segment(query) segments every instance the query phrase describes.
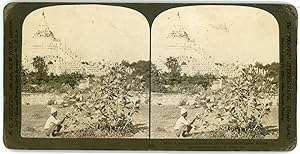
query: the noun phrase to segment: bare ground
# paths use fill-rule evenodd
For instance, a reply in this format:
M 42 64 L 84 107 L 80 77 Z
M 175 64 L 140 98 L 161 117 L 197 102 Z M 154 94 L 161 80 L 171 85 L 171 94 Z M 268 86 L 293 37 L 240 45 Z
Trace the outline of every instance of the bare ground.
M 180 111 L 181 109 L 179 105 L 180 99 L 186 97 L 186 95 L 176 94 L 172 97 L 172 93 L 167 95 L 152 95 L 151 102 L 151 138 L 177 138 L 174 131 L 174 126 L 177 120 L 180 116 Z M 271 108 L 271 112 L 269 116 L 263 119 L 264 126 L 268 126 L 278 128 L 278 103 L 274 103 Z M 197 120 L 193 125 L 194 125 L 196 129 L 192 130 L 192 134 L 202 134 L 206 132 L 213 131 L 213 128 L 204 128 L 201 121 Z M 193 108 L 190 105 L 184 106 L 188 111 L 188 115 L 187 119 L 190 120 L 195 117 L 196 113 L 202 112 L 200 108 Z M 264 138 L 272 139 L 276 139 L 279 135 L 269 135 Z M 201 138 L 201 135 L 200 135 L 195 138 Z M 193 138 L 196 136 L 190 136 L 189 138 Z M 187 97 L 192 98 L 192 95 Z M 157 105 L 161 103 L 163 105 Z
M 50 106 L 47 105 L 48 100 L 49 100 L 54 97 L 57 97 L 53 94 L 24 94 L 26 95 L 22 95 L 22 110 L 21 135 L 22 137 L 35 138 L 43 138 L 47 137 L 45 134 L 43 127 L 44 127 L 46 121 L 50 114 Z M 133 136 L 127 136 L 130 138 L 148 138 L 149 136 L 149 105 L 147 104 L 142 104 L 140 108 L 141 109 L 139 113 L 133 117 L 133 123 L 139 126 L 140 130 L 140 131 Z M 64 116 L 66 112 L 72 112 L 73 108 L 69 107 L 65 107 L 61 108 L 57 106 L 55 106 L 58 110 L 58 119 L 60 119 Z

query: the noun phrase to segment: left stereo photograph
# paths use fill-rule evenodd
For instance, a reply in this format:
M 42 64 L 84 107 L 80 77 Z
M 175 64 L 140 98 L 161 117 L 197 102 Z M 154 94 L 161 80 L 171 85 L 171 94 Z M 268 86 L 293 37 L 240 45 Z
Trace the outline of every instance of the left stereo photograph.
M 64 5 L 40 8 L 27 15 L 23 23 L 22 43 L 21 88 L 21 136 L 25 138 L 142 138 L 149 138 L 149 103 L 148 94 L 150 67 L 149 63 L 150 41 L 149 25 L 145 17 L 137 11 L 127 8 L 114 6 L 96 5 Z

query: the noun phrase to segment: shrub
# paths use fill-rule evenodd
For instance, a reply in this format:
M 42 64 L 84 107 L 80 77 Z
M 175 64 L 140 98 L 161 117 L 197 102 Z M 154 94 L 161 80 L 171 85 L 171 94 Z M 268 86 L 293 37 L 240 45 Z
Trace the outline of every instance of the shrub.
M 204 104 L 205 112 L 206 116 L 210 115 L 209 117 L 217 120 L 217 122 L 213 123 L 212 120 L 207 120 L 211 125 L 215 125 L 218 129 L 227 130 L 238 136 L 242 138 L 259 138 L 264 135 L 268 132 L 263 125 L 262 120 L 265 117 L 270 113 L 270 108 L 273 102 L 265 101 L 278 93 L 274 85 L 259 74 L 257 74 L 252 68 L 248 68 L 243 70 L 243 74 L 239 77 L 232 79 L 228 80 L 224 86 L 213 94 L 211 96 L 215 99 L 210 99 Z
M 116 64 L 110 69 L 108 73 L 101 77 L 92 81 L 92 85 L 89 89 L 85 90 L 85 101 L 79 101 L 73 105 L 74 111 L 71 117 L 72 122 L 68 127 L 69 132 L 83 132 L 81 131 L 88 132 L 92 130 L 99 130 L 108 134 L 108 136 L 118 137 L 134 133 L 134 124 L 132 123 L 132 119 L 133 115 L 139 112 L 140 101 L 135 101 L 132 97 L 139 96 L 143 91 L 143 86 L 140 78 L 136 78 L 129 80 L 128 79 L 131 71 L 127 68 L 121 65 Z
M 181 99 L 179 103 L 179 106 L 184 106 L 188 104 L 188 101 L 186 97 L 182 99 Z
M 47 105 L 55 105 L 56 103 L 55 99 L 51 98 L 53 99 L 51 99 L 47 101 Z

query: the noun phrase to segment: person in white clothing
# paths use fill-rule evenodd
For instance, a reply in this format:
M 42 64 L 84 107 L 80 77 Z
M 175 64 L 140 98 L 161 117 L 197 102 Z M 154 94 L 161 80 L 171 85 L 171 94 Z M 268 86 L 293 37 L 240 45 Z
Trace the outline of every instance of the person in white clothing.
M 176 122 L 175 127 L 174 125 L 175 132 L 177 137 L 186 137 L 190 132 L 192 128 L 192 126 L 191 125 L 196 121 L 194 120 L 199 119 L 199 115 L 195 115 L 197 116 L 191 121 L 190 122 L 186 120 L 186 119 L 188 115 L 187 110 L 185 108 L 181 108 L 181 115 Z
M 68 112 L 62 120 L 58 120 L 57 117 L 57 109 L 53 108 L 51 108 L 51 114 L 49 118 L 47 120 L 44 127 L 46 135 L 52 137 L 57 135 L 61 129 L 62 127 L 62 125 L 61 125 L 68 116 Z

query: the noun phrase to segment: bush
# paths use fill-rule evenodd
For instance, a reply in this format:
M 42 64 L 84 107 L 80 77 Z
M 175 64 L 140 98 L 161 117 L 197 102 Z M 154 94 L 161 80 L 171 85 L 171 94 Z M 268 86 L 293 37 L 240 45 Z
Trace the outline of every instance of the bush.
M 214 123 L 210 120 L 206 120 L 212 125 L 215 125 L 217 128 L 231 132 L 242 138 L 260 138 L 260 136 L 265 136 L 267 131 L 263 125 L 262 120 L 265 117 L 270 113 L 270 108 L 273 102 L 265 101 L 277 94 L 276 86 L 270 82 L 264 79 L 264 77 L 256 73 L 252 68 L 248 68 L 243 70 L 243 74 L 239 77 L 232 79 L 227 80 L 226 84 L 222 88 L 215 92 L 211 95 L 213 99 L 209 98 L 204 105 L 205 110 L 205 114 L 210 115 L 209 117 L 217 120 L 218 122 Z
M 180 106 L 184 106 L 188 104 L 188 102 L 187 98 L 184 98 L 180 100 L 179 105 Z
M 35 93 L 37 92 L 37 88 L 34 86 L 30 84 L 26 83 L 27 84 L 22 84 L 21 87 L 22 92 Z
M 48 93 L 52 92 L 63 93 L 69 90 L 70 88 L 73 89 L 77 86 L 79 85 L 80 80 L 82 80 L 84 76 L 79 73 L 73 73 L 69 74 L 65 73 L 56 76 L 52 74 L 49 75 L 39 79 L 39 84 L 34 84 L 36 83 L 32 80 L 35 80 L 35 74 L 37 74 L 32 72 L 30 73 L 24 74 L 22 75 L 26 75 L 26 77 L 22 77 L 22 84 L 21 88 L 22 92 L 39 93 Z
M 51 99 L 47 101 L 47 105 L 55 105 L 56 103 L 55 99 Z
M 128 79 L 131 71 L 127 68 L 121 65 L 116 64 L 110 69 L 108 73 L 101 77 L 91 82 L 92 86 L 83 93 L 85 96 L 85 101 L 79 101 L 73 105 L 74 111 L 72 114 L 71 119 L 72 121 L 67 130 L 71 132 L 88 132 L 96 130 L 104 133 L 108 136 L 118 137 L 131 134 L 135 132 L 134 125 L 132 119 L 133 115 L 139 112 L 140 100 L 136 101 L 134 99 L 135 96 L 139 96 L 143 91 L 143 85 L 140 78 L 136 78 L 129 80 Z

